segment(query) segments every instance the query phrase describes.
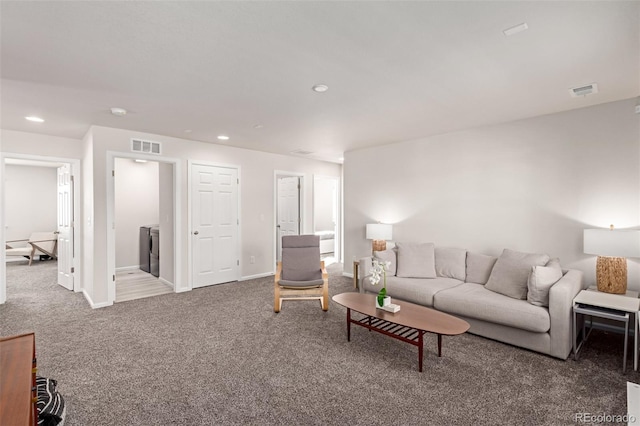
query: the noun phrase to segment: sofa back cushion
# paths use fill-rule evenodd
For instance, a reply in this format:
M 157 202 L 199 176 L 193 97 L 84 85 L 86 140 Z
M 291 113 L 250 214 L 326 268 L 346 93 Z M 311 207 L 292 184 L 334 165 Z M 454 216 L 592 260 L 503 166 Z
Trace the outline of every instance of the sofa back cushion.
M 397 259 L 397 270 L 396 274 L 398 277 L 415 278 L 436 278 L 435 265 L 434 243 L 397 243 L 398 252 Z
M 387 271 L 387 276 L 395 276 L 397 268 L 397 259 L 396 248 L 391 248 L 393 249 L 389 249 L 382 251 L 374 251 L 374 259 L 383 262 L 389 262 L 390 264 L 389 268 Z
M 496 263 L 497 257 L 477 253 L 467 252 L 466 261 L 466 282 L 481 284 L 485 285 L 490 276 L 495 263 Z
M 508 249 L 505 249 L 496 262 L 489 278 L 485 286 L 486 289 L 514 298 L 526 300 L 528 289 L 528 279 L 533 266 L 544 266 L 549 260 L 549 256 L 545 254 L 524 253 Z
M 558 258 L 553 258 L 544 266 L 533 266 L 528 281 L 528 288 L 527 299 L 532 305 L 548 307 L 549 305 L 549 293 L 550 289 L 563 275 L 562 269 Z
M 454 278 L 463 281 L 465 280 L 466 272 L 466 250 L 457 248 L 435 247 L 435 264 L 436 276 L 441 277 Z

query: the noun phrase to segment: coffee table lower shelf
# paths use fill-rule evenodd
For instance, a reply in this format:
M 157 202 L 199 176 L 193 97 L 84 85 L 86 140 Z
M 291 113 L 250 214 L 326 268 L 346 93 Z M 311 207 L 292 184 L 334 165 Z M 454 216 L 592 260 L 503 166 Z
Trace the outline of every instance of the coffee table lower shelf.
M 423 338 L 425 331 L 405 326 L 367 315 L 363 318 L 354 320 L 351 316 L 351 309 L 347 308 L 347 340 L 350 341 L 351 327 L 352 323 L 402 341 L 418 347 L 419 372 L 423 372 Z M 442 338 L 442 334 L 437 334 L 438 339 L 438 357 L 441 357 Z

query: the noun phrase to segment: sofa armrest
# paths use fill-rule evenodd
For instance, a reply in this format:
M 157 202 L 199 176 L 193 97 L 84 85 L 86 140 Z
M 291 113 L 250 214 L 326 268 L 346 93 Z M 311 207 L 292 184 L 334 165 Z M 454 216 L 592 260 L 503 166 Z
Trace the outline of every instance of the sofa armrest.
M 564 359 L 568 358 L 573 346 L 572 337 L 572 319 L 573 300 L 576 296 L 583 288 L 583 272 L 576 270 L 568 270 L 559 281 L 554 284 L 551 288 L 549 294 L 550 335 L 551 341 L 550 355 Z

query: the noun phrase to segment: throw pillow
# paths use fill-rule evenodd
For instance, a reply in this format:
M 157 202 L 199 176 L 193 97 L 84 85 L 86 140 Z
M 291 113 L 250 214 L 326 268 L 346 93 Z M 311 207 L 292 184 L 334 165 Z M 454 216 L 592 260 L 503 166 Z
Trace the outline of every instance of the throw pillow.
M 544 266 L 549 260 L 549 256 L 545 254 L 538 254 L 526 253 L 505 249 L 494 265 L 492 272 L 485 286 L 486 289 L 517 299 L 527 300 L 528 282 L 529 275 L 533 266 Z
M 398 277 L 417 278 L 436 278 L 435 265 L 434 243 L 397 243 L 398 250 L 397 261 L 397 269 L 396 274 Z
M 397 264 L 396 251 L 393 249 L 389 249 L 382 251 L 374 251 L 374 258 L 380 261 L 385 262 L 390 262 L 390 266 L 387 272 L 387 276 L 392 276 L 396 275 Z
M 466 257 L 466 250 L 454 248 L 436 247 L 435 250 L 435 262 L 436 276 L 441 277 L 453 278 L 464 281 L 466 273 L 465 269 Z
M 466 263 L 466 282 L 482 284 L 483 285 L 487 283 L 497 259 L 497 257 L 475 253 L 467 252 Z
M 559 259 L 555 258 L 549 261 L 545 266 L 533 266 L 528 282 L 528 287 L 527 300 L 534 305 L 548 307 L 549 305 L 549 292 L 551 287 L 563 276 L 562 269 L 560 265 Z

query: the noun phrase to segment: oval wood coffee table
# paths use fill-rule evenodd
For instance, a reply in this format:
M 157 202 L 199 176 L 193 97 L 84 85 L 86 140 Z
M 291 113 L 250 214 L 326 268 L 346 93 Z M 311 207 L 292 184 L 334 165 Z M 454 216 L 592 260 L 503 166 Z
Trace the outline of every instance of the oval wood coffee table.
M 393 313 L 375 308 L 375 300 L 378 295 L 349 292 L 333 296 L 332 300 L 347 308 L 347 340 L 350 341 L 351 324 L 353 323 L 400 340 L 418 347 L 419 371 L 422 372 L 423 360 L 423 336 L 426 331 L 438 335 L 438 356 L 441 357 L 442 335 L 458 335 L 467 331 L 470 326 L 466 321 L 445 313 L 426 307 L 407 302 L 394 300 L 393 303 L 401 306 L 399 312 Z M 351 309 L 366 316 L 360 319 L 351 319 Z

